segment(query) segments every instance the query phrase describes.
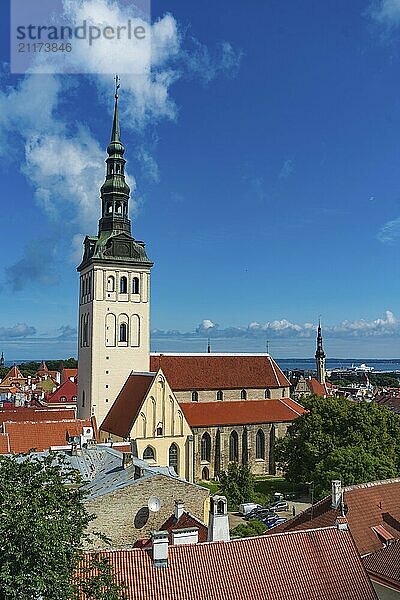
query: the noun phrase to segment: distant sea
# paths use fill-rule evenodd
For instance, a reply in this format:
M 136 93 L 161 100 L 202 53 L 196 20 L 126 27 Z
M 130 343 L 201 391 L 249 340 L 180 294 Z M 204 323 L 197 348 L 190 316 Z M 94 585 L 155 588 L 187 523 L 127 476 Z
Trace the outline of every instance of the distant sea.
M 327 359 L 326 364 L 327 370 L 338 368 L 343 369 L 347 369 L 353 366 L 355 367 L 365 363 L 369 367 L 373 367 L 375 372 L 389 372 L 400 371 L 400 359 L 364 359 L 360 358 L 352 359 Z M 315 370 L 315 358 L 292 358 L 282 358 L 284 359 L 274 358 L 282 370 Z M 27 359 L 25 360 L 17 361 L 17 365 L 23 362 L 28 362 L 33 359 Z M 15 363 L 11 361 L 6 361 L 6 366 L 11 366 Z

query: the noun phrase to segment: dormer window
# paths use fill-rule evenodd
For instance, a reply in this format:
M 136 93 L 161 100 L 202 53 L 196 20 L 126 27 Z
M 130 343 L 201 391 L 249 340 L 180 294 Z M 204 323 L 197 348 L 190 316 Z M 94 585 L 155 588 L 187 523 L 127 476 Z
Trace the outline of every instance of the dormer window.
M 198 400 L 198 393 L 197 391 L 193 391 L 191 395 L 191 398 L 192 402 L 197 402 Z

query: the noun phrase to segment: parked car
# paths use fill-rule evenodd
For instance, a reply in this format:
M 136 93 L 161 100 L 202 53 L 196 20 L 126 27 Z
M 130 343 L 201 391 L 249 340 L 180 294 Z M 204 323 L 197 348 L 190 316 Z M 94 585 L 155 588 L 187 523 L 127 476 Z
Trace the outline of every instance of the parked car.
M 290 493 L 286 493 L 284 496 L 284 499 L 287 500 L 294 500 L 296 497 L 296 493 L 294 492 Z
M 289 507 L 288 508 L 288 503 L 285 501 L 278 501 L 269 505 L 269 509 L 276 512 L 284 511 L 288 511 Z
M 268 516 L 274 516 L 275 513 L 274 513 L 267 508 L 264 508 L 260 507 L 262 508 L 256 508 L 251 511 L 244 516 L 245 520 L 257 519 L 260 520 Z
M 267 515 L 269 516 L 260 519 L 262 523 L 263 523 L 269 528 L 275 525 L 276 523 L 279 519 L 278 515 Z
M 244 504 L 240 504 L 238 508 L 238 512 L 243 516 L 245 516 L 249 513 L 255 509 L 263 509 L 263 508 L 260 504 L 254 503 L 242 503 Z
M 277 526 L 283 523 L 287 522 L 287 519 L 283 517 L 279 517 L 274 521 L 269 522 L 271 523 L 267 523 L 267 526 L 269 529 Z

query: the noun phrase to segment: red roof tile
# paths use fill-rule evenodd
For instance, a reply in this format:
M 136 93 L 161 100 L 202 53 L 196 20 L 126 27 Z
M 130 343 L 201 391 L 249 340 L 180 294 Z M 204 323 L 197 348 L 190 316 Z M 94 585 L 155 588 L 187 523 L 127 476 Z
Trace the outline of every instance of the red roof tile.
M 24 421 L 38 422 L 43 421 L 50 420 L 54 421 L 58 420 L 73 419 L 75 418 L 75 413 L 74 409 L 40 409 L 24 407 L 4 410 L 0 408 L 0 423 L 7 421 L 19 422 Z
M 202 427 L 222 425 L 236 425 L 258 423 L 289 422 L 295 419 L 306 411 L 304 408 L 289 399 L 276 400 L 276 399 L 264 400 L 227 401 L 215 402 L 203 402 L 181 403 L 180 406 L 188 422 L 191 427 Z M 294 404 L 296 406 L 291 406 L 289 402 Z
M 64 446 L 68 446 L 67 436 L 80 436 L 84 427 L 92 427 L 91 420 L 86 420 L 70 419 L 72 420 L 54 421 L 28 422 L 12 422 L 8 421 L 3 423 L 3 432 L 8 434 L 10 445 L 8 452 L 15 453 L 27 452 L 32 449 L 39 451 L 47 450 L 53 447 Z
M 252 600 L 333 600 L 376 600 L 376 595 L 361 562 L 349 532 L 330 529 L 299 532 L 285 535 L 275 535 L 221 542 L 169 546 L 168 551 L 168 566 L 164 568 L 154 568 L 150 552 L 139 549 L 102 552 L 111 562 L 118 581 L 124 581 L 128 588 L 128 597 L 138 600 L 229 600 Z M 81 566 L 89 566 L 92 554 L 86 554 Z
M 290 383 L 273 359 L 266 355 L 219 355 L 215 354 L 195 355 L 184 355 L 152 354 L 150 358 L 150 371 L 156 371 L 162 369 L 173 391 L 190 390 L 260 388 L 289 387 Z
M 58 403 L 60 404 L 68 402 L 69 403 L 76 402 L 77 392 L 77 384 L 69 379 L 66 379 L 62 385 L 54 392 L 51 394 L 46 395 L 45 399 L 46 403 Z M 66 400 L 62 400 L 63 397 Z
M 325 387 L 318 380 L 314 378 L 310 378 L 307 382 L 311 393 L 320 396 L 324 397 L 327 393 Z
M 396 539 L 400 539 L 400 478 L 390 480 L 357 485 L 344 488 L 344 503 L 347 508 L 346 518 L 358 550 L 361 555 L 379 550 L 383 545 L 382 541 L 372 528 L 380 525 L 391 535 Z M 341 511 L 331 507 L 331 496 L 328 496 L 314 505 L 312 511 L 313 518 L 311 520 L 311 508 L 273 530 L 283 532 L 310 528 L 332 526 Z
M 2 433 L 0 433 L 0 454 L 7 454 L 10 452 L 9 443 L 9 439 L 8 434 Z
M 76 379 L 78 374 L 78 369 L 74 368 L 64 368 L 62 372 L 63 378 L 64 380 L 72 378 Z
M 133 423 L 150 387 L 154 381 L 155 373 L 147 374 L 132 374 L 129 376 L 117 398 L 111 407 L 100 428 L 103 431 L 125 438 L 129 436 Z
M 395 587 L 400 590 L 400 541 L 397 541 L 376 552 L 368 555 L 364 557 L 363 562 L 366 569 L 372 579 L 377 579 Z

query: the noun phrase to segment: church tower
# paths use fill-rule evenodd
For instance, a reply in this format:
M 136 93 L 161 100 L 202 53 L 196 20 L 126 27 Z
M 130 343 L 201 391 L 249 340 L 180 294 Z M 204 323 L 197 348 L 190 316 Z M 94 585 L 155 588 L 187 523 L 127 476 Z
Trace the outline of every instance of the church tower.
M 97 237 L 85 237 L 83 259 L 78 268 L 80 275 L 78 377 L 78 414 L 80 418 L 88 418 L 95 414 L 99 427 L 132 370 L 139 372 L 149 370 L 150 334 L 150 271 L 153 264 L 147 256 L 144 243 L 132 238 L 129 216 L 129 205 L 130 189 L 125 180 L 125 149 L 121 142 L 118 106 L 118 94 L 119 86 L 117 77 L 114 114 L 110 144 L 107 149 L 106 178 L 100 192 L 102 210 Z
M 326 381 L 325 358 L 325 353 L 323 349 L 323 343 L 321 329 L 321 323 L 319 322 L 317 337 L 317 347 L 315 357 L 316 361 L 317 373 L 317 378 L 320 383 L 324 385 Z

